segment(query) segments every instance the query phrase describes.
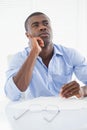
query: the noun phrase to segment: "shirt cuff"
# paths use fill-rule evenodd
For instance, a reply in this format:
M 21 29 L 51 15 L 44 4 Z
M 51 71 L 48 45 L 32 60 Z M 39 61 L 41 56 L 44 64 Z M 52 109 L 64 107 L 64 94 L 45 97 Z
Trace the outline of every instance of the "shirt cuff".
M 6 94 L 10 99 L 15 101 L 20 99 L 21 97 L 21 92 L 17 87 L 14 82 L 12 76 L 8 81 L 6 85 L 6 86 L 5 90 Z

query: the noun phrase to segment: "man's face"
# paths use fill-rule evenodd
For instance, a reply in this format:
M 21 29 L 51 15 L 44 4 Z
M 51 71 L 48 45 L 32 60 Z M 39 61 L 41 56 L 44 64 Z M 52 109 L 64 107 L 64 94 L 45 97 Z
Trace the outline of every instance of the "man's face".
M 48 43 L 52 42 L 52 31 L 49 18 L 46 16 L 42 14 L 40 15 L 33 16 L 29 18 L 27 28 L 28 28 L 28 32 L 26 32 L 34 37 L 38 37 L 43 38 L 41 39 L 45 42 L 43 43 Z

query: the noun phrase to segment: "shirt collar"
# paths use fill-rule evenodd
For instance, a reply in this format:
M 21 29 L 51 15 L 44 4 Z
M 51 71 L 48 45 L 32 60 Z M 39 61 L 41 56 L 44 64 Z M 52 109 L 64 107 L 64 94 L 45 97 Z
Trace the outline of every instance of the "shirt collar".
M 62 53 L 60 45 L 55 45 L 54 43 L 54 55 L 63 55 L 63 53 Z
M 63 53 L 62 53 L 60 45 L 58 45 L 54 44 L 54 55 L 63 55 Z M 32 50 L 28 47 L 26 47 L 25 50 L 27 51 L 27 55 L 28 55 L 30 50 Z

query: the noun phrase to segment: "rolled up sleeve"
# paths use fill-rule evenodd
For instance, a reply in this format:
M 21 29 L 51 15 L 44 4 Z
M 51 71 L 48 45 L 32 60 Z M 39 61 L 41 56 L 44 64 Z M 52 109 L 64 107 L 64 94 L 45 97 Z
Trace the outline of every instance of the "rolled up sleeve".
M 12 100 L 15 101 L 20 99 L 21 97 L 21 92 L 17 87 L 14 82 L 12 77 L 8 79 L 8 82 L 7 80 L 4 90 L 5 88 L 5 93 L 7 97 L 8 97 Z

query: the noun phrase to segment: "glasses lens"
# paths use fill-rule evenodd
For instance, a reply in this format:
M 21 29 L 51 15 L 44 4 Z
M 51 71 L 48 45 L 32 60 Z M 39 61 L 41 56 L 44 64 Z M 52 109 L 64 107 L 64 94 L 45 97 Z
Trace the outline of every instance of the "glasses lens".
M 54 121 L 54 119 L 57 115 L 59 112 L 59 108 L 56 106 L 54 106 L 50 105 L 46 107 L 46 111 L 44 117 L 45 120 L 49 122 L 51 122 L 53 119 Z

